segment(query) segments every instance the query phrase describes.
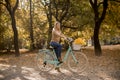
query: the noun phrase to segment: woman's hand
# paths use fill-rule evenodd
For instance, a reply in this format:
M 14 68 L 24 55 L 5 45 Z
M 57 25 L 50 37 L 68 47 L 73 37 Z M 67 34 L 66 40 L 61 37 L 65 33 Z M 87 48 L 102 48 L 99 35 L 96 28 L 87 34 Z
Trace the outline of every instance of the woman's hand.
M 74 40 L 72 38 L 68 37 L 67 36 L 67 41 L 72 42 Z

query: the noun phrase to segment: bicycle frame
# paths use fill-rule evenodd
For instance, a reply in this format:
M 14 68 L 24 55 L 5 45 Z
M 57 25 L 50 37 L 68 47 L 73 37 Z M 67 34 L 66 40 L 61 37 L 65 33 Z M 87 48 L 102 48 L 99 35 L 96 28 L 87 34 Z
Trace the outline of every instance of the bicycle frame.
M 63 63 L 62 63 L 59 62 L 55 52 L 54 47 L 53 50 L 45 49 L 43 49 L 39 50 L 39 52 L 36 58 L 37 58 L 37 64 L 40 69 L 41 70 L 45 71 L 49 71 L 53 69 L 54 67 L 58 68 L 56 67 L 61 67 L 63 64 L 64 63 L 68 62 L 67 63 L 67 65 L 70 70 L 74 72 L 77 72 L 79 69 L 80 72 L 84 70 L 85 70 L 86 66 L 87 68 L 88 61 L 87 56 L 81 52 L 82 53 L 76 54 L 75 52 L 75 55 L 72 49 L 71 43 L 72 41 L 67 42 L 69 43 L 68 49 L 67 50 L 63 57 L 62 56 L 63 60 Z M 78 68 L 75 68 L 76 67 Z
M 42 52 L 46 53 L 44 56 L 44 62 L 48 62 L 47 63 L 55 65 L 56 67 L 60 67 L 62 65 L 60 64 L 59 63 L 59 62 L 56 56 L 56 54 L 54 48 L 52 52 L 50 50 L 46 49 L 41 49 L 43 50 L 39 50 L 39 52 Z M 71 46 L 69 42 L 69 47 L 67 51 L 66 52 L 65 56 L 63 58 L 63 62 L 65 62 L 68 58 L 70 54 L 73 58 L 73 59 L 75 62 L 76 64 L 78 62 L 76 58 L 73 53 L 72 47 Z M 53 56 L 54 60 L 48 60 L 46 59 L 46 54 L 48 54 L 51 55 L 49 53 L 53 53 Z M 58 64 L 59 64 L 59 65 L 58 66 Z
M 50 64 L 58 64 L 59 63 L 55 54 L 54 50 L 51 52 L 51 51 L 47 49 L 43 49 L 38 51 L 41 52 L 45 53 L 44 56 L 44 62 L 46 62 Z M 46 58 L 46 54 L 47 54 L 51 55 L 49 53 L 53 53 L 54 55 L 55 60 L 51 61 L 53 60 L 47 60 Z
M 76 58 L 73 53 L 72 48 L 69 43 L 69 47 L 63 59 L 63 63 L 64 62 L 68 59 L 69 55 L 73 55 L 72 56 L 76 64 L 78 62 Z M 59 62 L 56 56 L 55 51 L 53 48 L 53 53 L 55 57 L 55 60 L 53 61 L 48 61 L 48 63 L 52 64 L 56 64 L 54 65 L 58 67 L 61 66 L 61 64 L 59 65 L 58 66 Z
M 69 44 L 69 47 L 63 59 L 63 61 L 66 61 L 69 56 L 69 54 L 71 54 L 75 62 L 77 62 L 77 61 L 73 53 L 71 46 Z

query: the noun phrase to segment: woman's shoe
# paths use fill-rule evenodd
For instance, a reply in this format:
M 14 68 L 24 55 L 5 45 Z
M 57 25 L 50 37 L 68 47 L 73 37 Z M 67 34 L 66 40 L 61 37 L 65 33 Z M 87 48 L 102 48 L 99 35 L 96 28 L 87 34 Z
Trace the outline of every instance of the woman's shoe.
M 61 58 L 58 58 L 58 60 L 60 63 L 64 63 L 63 62 Z
M 56 67 L 55 70 L 58 70 L 56 71 L 61 72 L 59 67 Z
M 58 65 L 64 62 L 62 60 L 61 58 L 58 58 L 59 63 L 58 64 Z

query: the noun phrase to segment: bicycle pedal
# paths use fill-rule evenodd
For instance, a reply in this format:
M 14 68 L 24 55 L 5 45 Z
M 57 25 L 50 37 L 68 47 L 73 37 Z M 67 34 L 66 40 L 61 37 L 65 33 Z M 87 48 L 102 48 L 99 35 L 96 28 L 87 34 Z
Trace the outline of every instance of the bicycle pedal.
M 63 63 L 62 61 L 57 64 L 58 65 L 59 65 Z
M 45 67 L 47 63 L 45 62 L 43 63 L 44 67 Z

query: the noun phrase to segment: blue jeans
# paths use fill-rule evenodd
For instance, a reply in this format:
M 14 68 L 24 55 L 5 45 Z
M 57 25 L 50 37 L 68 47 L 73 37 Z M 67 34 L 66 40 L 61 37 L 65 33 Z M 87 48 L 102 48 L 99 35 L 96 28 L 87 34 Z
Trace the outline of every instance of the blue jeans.
M 61 58 L 62 45 L 56 42 L 50 42 L 50 45 L 54 48 L 57 58 Z

